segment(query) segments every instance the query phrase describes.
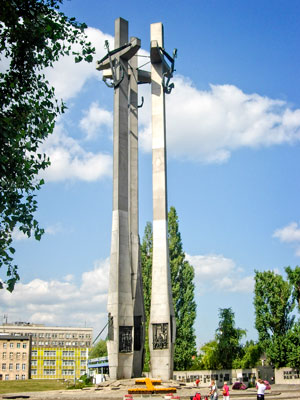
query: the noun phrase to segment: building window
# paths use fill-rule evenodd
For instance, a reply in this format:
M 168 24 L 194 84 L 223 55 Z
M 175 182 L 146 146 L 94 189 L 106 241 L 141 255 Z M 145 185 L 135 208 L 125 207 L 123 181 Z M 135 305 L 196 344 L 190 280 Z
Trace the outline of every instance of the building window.
M 19 380 L 19 374 L 16 374 L 15 377 L 16 380 Z
M 3 348 L 7 348 L 7 343 L 3 343 Z
M 9 357 L 11 360 L 13 357 L 13 352 L 10 352 Z
M 80 366 L 86 366 L 87 362 L 86 360 L 81 360 L 80 364 L 82 365 Z
M 73 360 L 63 360 L 62 362 L 62 366 L 73 366 L 75 365 L 75 361 Z
M 52 334 L 52 338 L 57 338 L 57 334 Z
M 80 370 L 80 375 L 85 375 L 86 374 L 86 370 Z
M 44 366 L 55 366 L 56 364 L 56 360 L 44 360 Z
M 19 359 L 21 355 L 21 353 L 19 352 L 16 353 L 16 358 Z
M 45 349 L 44 354 L 44 356 L 56 356 L 56 351 L 46 351 Z
M 38 344 L 39 345 L 41 346 L 45 344 L 44 343 L 43 341 L 39 341 Z
M 20 364 L 18 363 L 16 363 L 16 370 L 20 370 Z
M 6 352 L 3 352 L 2 354 L 2 358 L 5 359 L 6 359 Z
M 13 364 L 11 362 L 9 365 L 9 370 L 12 370 L 13 368 Z
M 38 337 L 39 336 L 41 338 L 45 337 L 44 336 L 44 334 L 43 333 L 39 333 Z
M 20 379 L 25 380 L 25 374 L 22 374 L 22 378 Z
M 50 333 L 46 333 L 45 336 L 46 338 L 50 338 L 51 336 L 51 334 Z
M 62 375 L 74 375 L 74 370 L 62 370 Z
M 5 380 L 9 380 L 9 374 L 6 374 L 5 376 Z
M 13 348 L 14 347 L 14 343 L 11 342 L 10 344 L 10 348 Z
M 24 362 L 22 365 L 22 370 L 26 370 L 26 364 Z
M 22 357 L 24 360 L 27 356 L 27 353 L 25 352 L 22 353 Z
M 44 375 L 55 375 L 56 374 L 56 370 L 54 369 L 46 369 L 48 370 L 44 370 Z
M 32 353 L 32 355 L 33 357 L 38 355 L 37 352 L 37 350 L 33 350 Z M 23 352 L 23 354 L 24 354 L 24 353 Z
M 74 351 L 63 351 L 62 353 L 63 357 L 73 357 L 74 355 Z
M 27 343 L 23 343 L 23 347 L 24 349 L 27 348 Z
M 31 371 L 31 375 L 37 375 L 37 370 L 36 369 L 32 369 Z
M 17 348 L 20 348 L 21 344 L 19 343 L 17 343 Z
M 68 339 L 71 338 L 71 334 L 66 334 L 65 337 L 66 338 Z
M 31 362 L 31 366 L 37 366 L 37 360 L 32 360 Z
M 2 370 L 6 370 L 6 363 L 2 363 Z

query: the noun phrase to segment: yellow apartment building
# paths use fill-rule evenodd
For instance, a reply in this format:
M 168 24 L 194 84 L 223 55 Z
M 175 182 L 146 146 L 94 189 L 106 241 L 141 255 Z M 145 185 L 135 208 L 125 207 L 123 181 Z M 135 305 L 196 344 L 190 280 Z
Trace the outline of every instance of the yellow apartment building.
M 19 337 L 30 337 L 31 341 L 31 350 L 28 361 L 30 366 L 29 376 L 33 379 L 71 379 L 78 378 L 87 372 L 88 351 L 92 344 L 92 338 L 93 332 L 92 328 L 60 327 L 49 327 L 44 325 L 19 322 L 20 323 L 6 324 L 0 325 L 0 334 L 13 334 Z

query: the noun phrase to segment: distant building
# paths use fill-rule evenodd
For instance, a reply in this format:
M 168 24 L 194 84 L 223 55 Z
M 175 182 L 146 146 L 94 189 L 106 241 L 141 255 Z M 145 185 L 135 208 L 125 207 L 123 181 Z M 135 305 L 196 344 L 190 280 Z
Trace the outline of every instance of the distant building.
M 93 332 L 92 328 L 58 327 L 50 327 L 43 325 L 18 322 L 17 323 L 0 325 L 0 334 L 10 335 L 14 334 L 14 337 L 30 337 L 31 341 L 30 366 L 31 372 L 29 376 L 33 379 L 71 379 L 78 378 L 87 372 L 88 351 L 91 346 Z M 16 379 L 8 377 L 7 379 Z
M 0 334 L 0 380 L 24 380 L 30 378 L 30 373 L 31 341 L 31 337 L 23 335 L 24 336 L 18 336 L 11 334 Z

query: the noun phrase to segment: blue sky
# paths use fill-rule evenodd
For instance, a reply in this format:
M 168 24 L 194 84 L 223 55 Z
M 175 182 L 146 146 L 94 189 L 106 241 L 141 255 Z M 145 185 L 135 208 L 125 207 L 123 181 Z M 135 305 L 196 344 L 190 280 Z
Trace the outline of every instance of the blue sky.
M 62 11 L 88 24 L 87 34 L 97 49 L 97 60 L 105 54 L 104 40 L 108 39 L 113 47 L 114 19 L 120 16 L 129 21 L 129 34 L 142 39 L 142 56 L 149 53 L 150 23 L 163 22 L 165 30 L 165 48 L 170 53 L 177 47 L 175 89 L 167 98 L 168 194 L 169 206 L 174 205 L 178 213 L 184 249 L 188 258 L 195 268 L 197 315 L 195 330 L 199 345 L 213 338 L 218 321 L 218 308 L 232 307 L 236 317 L 236 325 L 247 330 L 247 339 L 255 339 L 253 299 L 253 270 L 273 270 L 284 274 L 284 267 L 298 265 L 300 254 L 300 215 L 299 208 L 300 186 L 298 175 L 300 161 L 300 100 L 299 81 L 300 3 L 295 0 L 284 1 L 274 0 L 247 1 L 221 0 L 103 2 L 94 0 L 71 0 L 64 3 Z M 24 320 L 39 323 L 93 327 L 96 335 L 106 323 L 106 311 L 112 206 L 112 113 L 113 91 L 105 86 L 94 65 L 76 64 L 67 57 L 47 72 L 50 82 L 55 86 L 57 95 L 67 101 L 68 111 L 57 122 L 55 132 L 43 147 L 53 162 L 45 175 L 46 183 L 38 195 L 39 207 L 37 216 L 46 232 L 41 242 L 26 239 L 15 231 L 16 260 L 22 277 L 13 294 L 0 291 L 0 313 L 8 315 L 8 321 Z M 140 234 L 142 238 L 146 222 L 152 219 L 150 95 L 149 88 L 143 85 L 139 93 L 145 97 L 144 107 L 139 110 L 140 132 Z M 148 59 L 140 57 L 141 64 Z

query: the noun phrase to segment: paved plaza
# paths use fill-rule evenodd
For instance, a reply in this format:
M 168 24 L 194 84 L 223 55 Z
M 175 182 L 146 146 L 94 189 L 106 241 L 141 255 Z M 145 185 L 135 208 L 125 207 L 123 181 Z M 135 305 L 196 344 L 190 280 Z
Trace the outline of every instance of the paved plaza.
M 78 400 L 100 399 L 98 400 L 123 399 L 128 392 L 128 389 L 135 386 L 134 380 L 121 380 L 117 381 L 111 381 L 91 388 L 87 388 L 80 390 L 70 390 L 21 393 L 0 395 L 0 399 L 9 399 L 19 397 L 23 395 L 29 397 L 34 400 Z M 300 385 L 272 385 L 272 389 L 266 392 L 266 400 L 287 399 L 300 400 Z M 172 381 L 167 382 L 163 382 L 163 387 L 176 387 L 177 391 L 176 396 L 180 396 L 180 399 L 189 400 L 196 392 L 200 392 L 203 399 L 209 393 L 209 388 L 198 388 L 191 386 L 179 386 L 178 382 Z M 236 390 L 235 391 L 231 390 L 229 395 L 236 400 L 256 400 L 256 392 L 255 388 L 251 388 L 244 391 Z M 164 397 L 160 395 L 133 395 L 133 400 L 157 400 L 164 399 Z M 222 400 L 222 393 L 220 388 L 219 391 L 219 399 Z

